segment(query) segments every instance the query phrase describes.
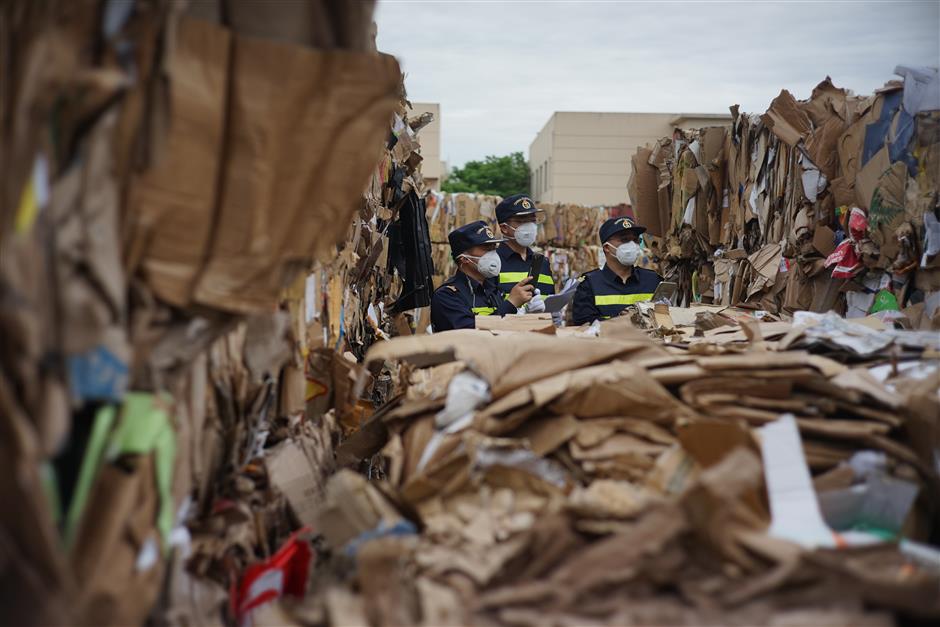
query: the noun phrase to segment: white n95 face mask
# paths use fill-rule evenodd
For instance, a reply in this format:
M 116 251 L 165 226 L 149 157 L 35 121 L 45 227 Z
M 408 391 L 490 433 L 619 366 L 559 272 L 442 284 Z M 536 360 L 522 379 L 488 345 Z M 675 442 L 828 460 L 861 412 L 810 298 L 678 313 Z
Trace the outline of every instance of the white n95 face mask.
M 641 253 L 641 247 L 635 242 L 626 242 L 616 247 L 615 252 L 616 259 L 624 266 L 634 266 Z
M 501 259 L 496 251 L 490 251 L 479 257 L 464 255 L 467 259 L 475 260 L 477 269 L 485 278 L 492 278 L 499 275 L 501 268 Z
M 528 247 L 535 243 L 537 234 L 537 225 L 533 222 L 527 222 L 514 229 L 514 239 L 520 246 Z

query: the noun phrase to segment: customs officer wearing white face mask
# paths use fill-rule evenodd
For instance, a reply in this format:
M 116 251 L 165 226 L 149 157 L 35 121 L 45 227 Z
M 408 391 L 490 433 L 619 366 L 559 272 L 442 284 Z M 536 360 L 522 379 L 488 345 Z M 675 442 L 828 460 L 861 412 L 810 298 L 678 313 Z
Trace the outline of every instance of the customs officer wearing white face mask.
M 647 228 L 637 225 L 632 216 L 607 219 L 602 225 L 599 233 L 606 260 L 604 268 L 591 271 L 582 276 L 573 300 L 572 313 L 574 324 L 579 325 L 620 315 L 627 305 L 651 300 L 656 288 L 662 280 L 660 276 L 651 270 L 634 267 L 641 254 L 639 237 Z
M 458 266 L 457 272 L 434 292 L 431 302 L 431 323 L 435 333 L 454 329 L 475 328 L 475 315 L 500 315 L 513 314 L 532 299 L 534 290 L 527 277 L 513 286 L 505 298 L 497 288 L 495 280 L 500 274 L 501 260 L 495 249 L 504 239 L 496 237 L 483 221 L 477 221 L 453 230 L 448 237 L 451 248 L 451 254 Z
M 532 246 L 536 241 L 539 223 L 544 215 L 526 194 L 516 194 L 506 198 L 497 205 L 495 212 L 499 228 L 506 240 L 498 246 L 497 251 L 502 263 L 500 273 L 497 280 L 500 291 L 508 295 L 514 286 L 528 276 L 531 268 Z M 545 307 L 541 297 L 555 294 L 555 284 L 547 259 L 543 259 L 537 276 L 532 276 L 532 283 L 535 287 L 536 295 L 527 307 L 527 311 L 535 313 L 543 311 Z

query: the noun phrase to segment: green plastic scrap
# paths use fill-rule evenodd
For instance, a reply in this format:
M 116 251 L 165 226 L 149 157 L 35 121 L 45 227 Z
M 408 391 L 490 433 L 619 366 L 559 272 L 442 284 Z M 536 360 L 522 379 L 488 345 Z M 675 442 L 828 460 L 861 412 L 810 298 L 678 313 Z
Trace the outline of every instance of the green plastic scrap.
M 865 522 L 859 522 L 850 528 L 854 531 L 864 532 L 874 536 L 885 542 L 892 542 L 898 540 L 898 534 L 889 529 Z
M 876 313 L 882 311 L 898 311 L 899 307 L 897 299 L 893 293 L 886 289 L 881 289 L 876 295 L 870 310 L 870 313 Z
M 116 420 L 117 411 L 114 406 L 103 407 L 96 415 L 88 447 L 81 468 L 74 498 L 67 517 L 65 539 L 67 548 L 71 546 L 95 479 L 103 463 L 111 462 L 123 455 L 132 454 L 144 455 L 153 453 L 155 457 L 155 474 L 160 503 L 157 519 L 157 528 L 163 540 L 163 551 L 169 551 L 169 539 L 173 524 L 172 480 L 175 457 L 175 437 L 171 420 L 167 409 L 170 405 L 169 396 L 130 392 L 126 395 L 121 409 L 120 420 Z

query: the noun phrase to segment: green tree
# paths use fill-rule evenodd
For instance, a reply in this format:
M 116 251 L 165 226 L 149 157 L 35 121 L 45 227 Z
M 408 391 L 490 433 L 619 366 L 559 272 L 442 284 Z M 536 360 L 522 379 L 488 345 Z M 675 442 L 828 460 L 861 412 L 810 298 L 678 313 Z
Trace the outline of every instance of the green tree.
M 469 161 L 461 168 L 454 168 L 442 184 L 441 189 L 446 192 L 466 192 L 496 195 L 504 197 L 519 193 L 528 193 L 530 177 L 529 168 L 522 152 L 515 152 L 505 156 L 488 156 L 482 161 Z

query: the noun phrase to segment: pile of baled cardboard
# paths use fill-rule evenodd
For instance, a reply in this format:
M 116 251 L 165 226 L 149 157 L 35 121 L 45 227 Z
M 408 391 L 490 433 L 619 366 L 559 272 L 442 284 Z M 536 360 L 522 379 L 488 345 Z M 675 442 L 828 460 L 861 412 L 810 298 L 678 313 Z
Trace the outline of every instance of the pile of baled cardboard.
M 898 67 L 895 72 L 904 79 L 891 81 L 869 97 L 856 96 L 824 79 L 803 102 L 784 89 L 763 115 L 748 115 L 732 107 L 733 125 L 676 133 L 634 154 L 629 188 L 640 222 L 650 227 L 651 248 L 663 276 L 680 284 L 684 302 L 744 305 L 776 314 L 804 310 L 823 312 L 834 309 L 851 317 L 865 315 L 887 297 L 899 308 L 924 307 L 929 328 L 940 304 L 940 242 L 936 230 L 940 183 L 940 122 L 936 69 Z
M 410 120 L 398 63 L 374 50 L 371 2 L 203 0 L 186 2 L 5 3 L 0 12 L 0 49 L 5 60 L 0 98 L 0 423 L 4 429 L 2 604 L 11 624 L 139 624 L 147 621 L 193 624 L 234 620 L 251 595 L 232 592 L 254 580 L 266 559 L 309 559 L 309 544 L 292 536 L 306 519 L 303 505 L 316 499 L 332 466 L 332 439 L 372 408 L 353 393 L 351 369 L 373 341 L 408 329 L 416 295 L 430 294 L 429 249 L 423 206 L 417 131 L 426 120 Z M 379 398 L 390 382 L 378 376 L 369 389 Z M 324 415 L 334 406 L 342 407 L 342 421 Z M 403 293 L 425 271 L 429 280 Z
M 372 483 L 345 469 L 328 480 L 326 500 L 313 513 L 330 557 L 319 565 L 324 577 L 302 602 L 268 607 L 262 617 L 288 624 L 398 624 L 760 624 L 795 621 L 817 624 L 892 624 L 897 616 L 925 620 L 940 615 L 937 536 L 940 484 L 934 459 L 940 435 L 938 338 L 822 316 L 801 319 L 798 324 L 762 322 L 742 311 L 703 309 L 690 314 L 674 309 L 677 325 L 697 328 L 696 340 L 665 345 L 637 330 L 626 316 L 585 328 L 527 332 L 471 330 L 394 340 L 373 347 L 364 363 L 371 373 L 382 367 L 399 373 L 397 395 L 337 448 L 337 463 L 352 467 L 369 459 Z
M 863 101 L 824 83 L 806 104 L 781 95 L 763 119 L 738 115 L 730 132 L 707 129 L 662 142 L 636 161 L 640 220 L 651 227 L 650 262 L 681 283 L 690 307 L 639 304 L 615 320 L 579 328 L 554 328 L 548 315 L 486 320 L 488 329 L 424 336 L 433 259 L 451 227 L 492 216 L 497 199 L 425 196 L 418 133 L 428 120 L 411 116 L 396 61 L 374 51 L 371 2 L 225 0 L 44 3 L 16 0 L 0 7 L 0 333 L 0 450 L 3 454 L 0 597 L 9 624 L 354 624 L 816 623 L 887 624 L 896 619 L 935 620 L 938 582 L 938 348 L 932 325 L 936 256 L 937 120 L 915 85 L 930 85 L 931 75 L 902 68 L 905 80 Z M 595 266 L 599 209 L 547 206 L 543 237 L 557 278 Z M 818 312 L 834 303 L 859 320 Z

